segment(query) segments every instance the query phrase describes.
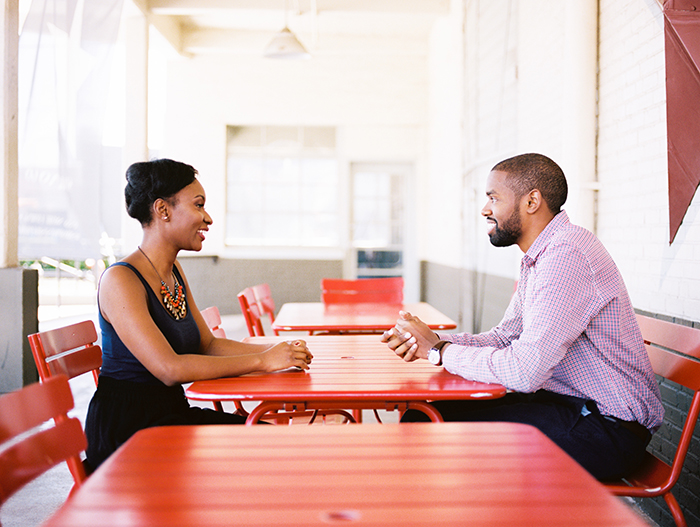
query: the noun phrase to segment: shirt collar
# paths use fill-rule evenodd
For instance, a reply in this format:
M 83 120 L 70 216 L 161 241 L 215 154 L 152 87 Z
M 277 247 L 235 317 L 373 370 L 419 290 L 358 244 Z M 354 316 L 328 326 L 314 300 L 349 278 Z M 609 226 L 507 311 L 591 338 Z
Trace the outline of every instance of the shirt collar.
M 551 220 L 539 235 L 523 257 L 523 263 L 534 263 L 542 251 L 546 248 L 554 234 L 561 228 L 569 224 L 570 222 L 567 214 L 563 209 Z

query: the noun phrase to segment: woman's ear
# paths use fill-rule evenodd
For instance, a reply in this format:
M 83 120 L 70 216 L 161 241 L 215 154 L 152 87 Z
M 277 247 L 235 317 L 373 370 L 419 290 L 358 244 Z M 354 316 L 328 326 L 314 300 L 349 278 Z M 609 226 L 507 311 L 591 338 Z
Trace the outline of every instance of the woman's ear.
M 155 200 L 153 205 L 154 215 L 155 218 L 160 219 L 164 221 L 169 221 L 169 207 L 167 202 L 163 198 L 159 198 Z

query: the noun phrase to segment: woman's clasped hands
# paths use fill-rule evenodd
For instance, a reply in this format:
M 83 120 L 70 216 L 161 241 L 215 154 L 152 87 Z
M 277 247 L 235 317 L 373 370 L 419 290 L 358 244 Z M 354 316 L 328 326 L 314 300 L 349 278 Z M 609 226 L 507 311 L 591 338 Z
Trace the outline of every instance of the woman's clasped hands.
M 265 367 L 265 371 L 272 372 L 292 368 L 298 368 L 304 370 L 308 370 L 313 357 L 304 340 L 294 340 L 281 342 L 271 347 L 263 353 Z

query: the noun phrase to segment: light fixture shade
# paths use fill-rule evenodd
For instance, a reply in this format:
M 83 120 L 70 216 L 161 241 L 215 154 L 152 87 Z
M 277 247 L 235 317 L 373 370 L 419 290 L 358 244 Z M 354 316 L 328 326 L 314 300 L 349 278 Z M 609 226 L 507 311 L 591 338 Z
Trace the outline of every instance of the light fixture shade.
M 285 26 L 270 42 L 264 50 L 264 56 L 268 58 L 297 59 L 310 59 L 311 56 L 294 34 Z

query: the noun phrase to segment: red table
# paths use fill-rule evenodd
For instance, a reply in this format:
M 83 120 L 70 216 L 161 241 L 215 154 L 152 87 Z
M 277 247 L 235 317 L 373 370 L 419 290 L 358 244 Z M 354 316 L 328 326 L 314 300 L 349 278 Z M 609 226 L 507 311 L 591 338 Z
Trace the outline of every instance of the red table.
M 236 377 L 194 382 L 185 390 L 188 399 L 206 401 L 264 401 L 249 414 L 248 423 L 253 423 L 270 410 L 359 409 L 403 410 L 414 408 L 423 411 L 434 421 L 442 421 L 441 415 L 425 401 L 459 399 L 485 399 L 501 397 L 507 392 L 503 386 L 470 381 L 449 373 L 441 367 L 436 367 L 424 360 L 407 363 L 393 353 L 376 335 L 305 336 L 309 350 L 315 355 L 308 371 L 295 370 L 268 374 L 252 374 Z M 246 337 L 245 342 L 270 343 L 282 341 L 284 337 Z
M 108 459 L 43 527 L 175 527 L 254 526 L 259 527 L 351 525 L 381 526 L 484 527 L 646 526 L 645 522 L 534 427 L 512 423 L 415 423 L 407 424 L 348 426 L 268 426 L 246 427 L 233 425 L 148 428 L 139 432 Z
M 443 329 L 456 329 L 456 323 L 426 302 L 399 304 L 358 303 L 354 304 L 325 304 L 321 302 L 313 303 L 287 303 L 283 305 L 271 327 L 278 331 L 307 331 L 311 334 L 315 332 L 336 332 L 365 331 L 382 332 L 394 326 L 399 316 L 399 311 L 403 310 L 408 311 L 418 317 L 434 330 Z

